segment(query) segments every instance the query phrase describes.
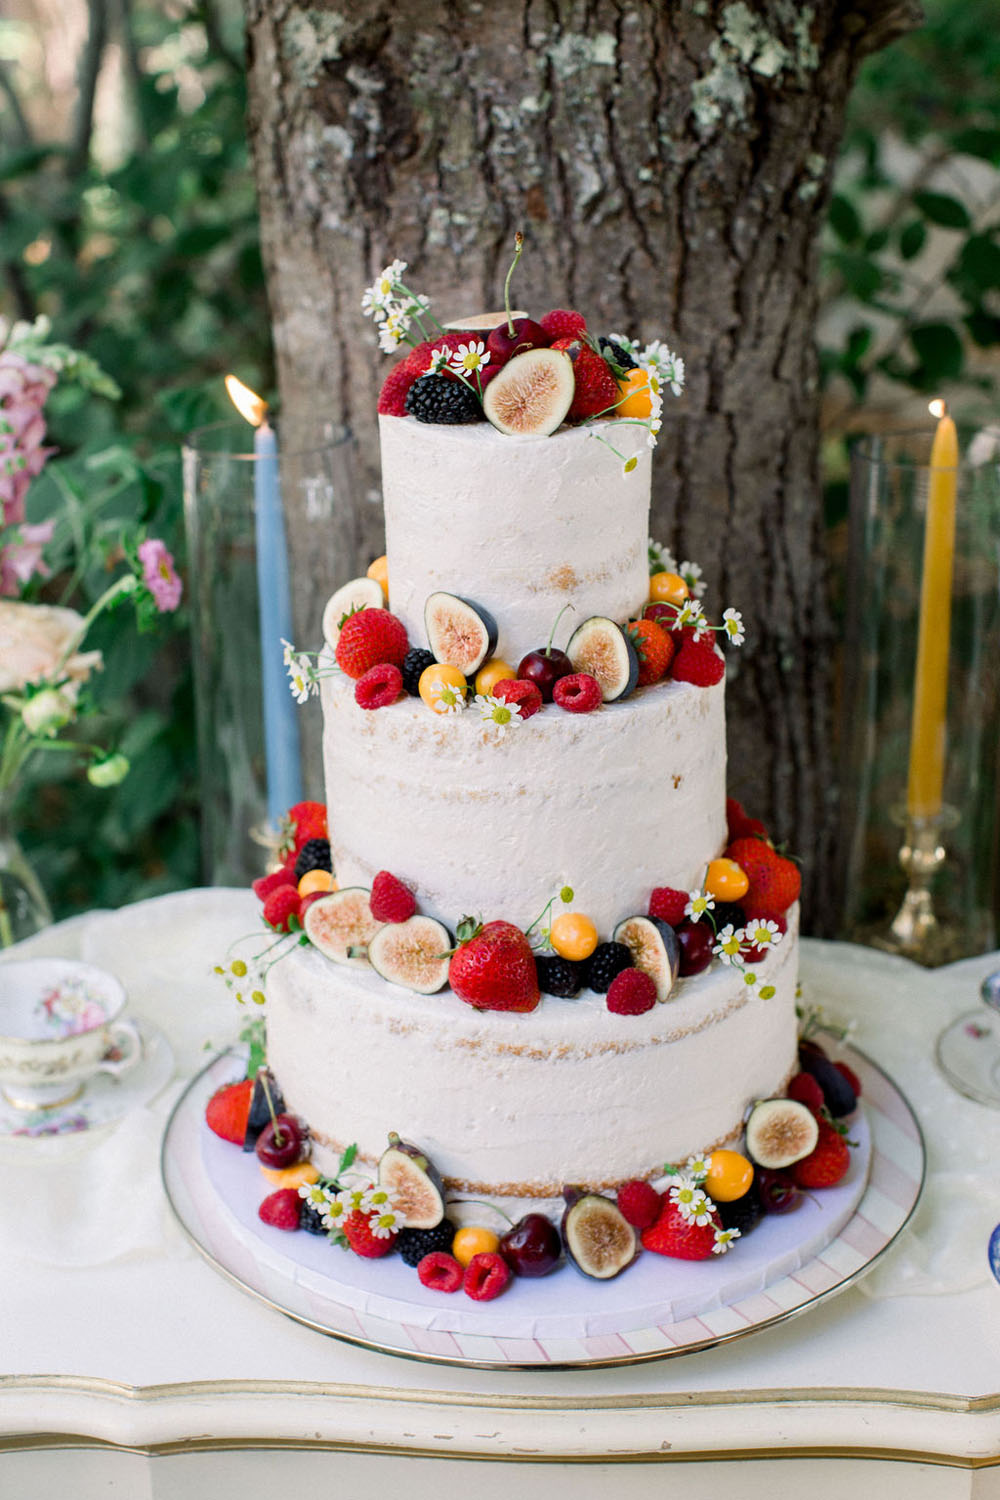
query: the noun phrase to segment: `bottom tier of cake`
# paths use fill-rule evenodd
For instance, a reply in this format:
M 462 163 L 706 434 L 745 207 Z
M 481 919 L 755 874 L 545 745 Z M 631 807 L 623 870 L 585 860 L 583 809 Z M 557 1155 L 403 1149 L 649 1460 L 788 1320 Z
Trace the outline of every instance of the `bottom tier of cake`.
M 475 1011 L 450 992 L 419 996 L 368 972 L 334 965 L 315 950 L 301 947 L 274 966 L 268 978 L 267 1052 L 287 1106 L 311 1127 L 315 1164 L 332 1174 L 342 1148 L 355 1142 L 360 1160 L 374 1166 L 392 1129 L 425 1149 L 452 1191 L 518 1198 L 550 1198 L 569 1182 L 595 1190 L 662 1173 L 664 1165 L 736 1140 L 750 1102 L 781 1093 L 796 1067 L 797 908 L 791 910 L 786 938 L 755 967 L 757 985 L 748 984 L 742 971 L 717 963 L 697 977 L 678 981 L 669 999 L 641 1016 L 624 1017 L 608 1012 L 603 996 L 587 992 L 570 1001 L 547 996 L 530 1015 Z M 766 1000 L 757 992 L 767 986 L 775 992 Z

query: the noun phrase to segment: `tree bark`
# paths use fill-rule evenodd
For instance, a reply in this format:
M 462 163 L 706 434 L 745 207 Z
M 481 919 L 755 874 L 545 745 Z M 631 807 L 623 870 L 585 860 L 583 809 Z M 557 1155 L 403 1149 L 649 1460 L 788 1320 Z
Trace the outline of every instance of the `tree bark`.
M 799 1 L 505 0 L 355 0 L 350 9 L 331 0 L 250 0 L 250 115 L 286 440 L 306 446 L 331 416 L 354 429 L 363 479 L 356 503 L 318 553 L 315 526 L 292 514 L 291 546 L 300 610 L 298 636 L 312 639 L 333 559 L 337 582 L 354 575 L 382 550 L 374 405 L 388 365 L 358 309 L 363 288 L 396 255 L 410 262 L 409 283 L 430 295 L 441 318 L 497 307 L 516 228 L 525 230 L 528 247 L 517 273 L 515 300 L 538 315 L 552 305 L 580 308 L 593 329 L 665 338 L 687 361 L 687 391 L 666 416 L 653 468 L 653 536 L 705 569 L 710 611 L 732 604 L 745 614 L 748 643 L 730 659 L 728 699 L 730 788 L 802 855 L 814 929 L 828 903 L 833 797 L 832 757 L 833 631 L 828 609 L 818 454 L 818 373 L 813 338 L 817 296 L 817 235 L 825 215 L 848 94 L 860 60 L 920 19 L 910 0 Z

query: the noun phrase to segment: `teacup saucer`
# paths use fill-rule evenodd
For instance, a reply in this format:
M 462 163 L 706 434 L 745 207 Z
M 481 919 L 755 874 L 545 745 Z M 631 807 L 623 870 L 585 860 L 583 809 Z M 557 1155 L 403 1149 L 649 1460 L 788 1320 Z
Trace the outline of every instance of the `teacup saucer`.
M 100 1073 L 89 1078 L 80 1096 L 66 1104 L 47 1109 L 23 1110 L 12 1107 L 0 1093 L 0 1138 L 32 1138 L 75 1133 L 98 1128 L 118 1119 L 152 1099 L 172 1077 L 174 1066 L 173 1052 L 163 1032 L 146 1019 L 135 1018 L 142 1044 L 141 1058 L 130 1070 L 117 1077 Z

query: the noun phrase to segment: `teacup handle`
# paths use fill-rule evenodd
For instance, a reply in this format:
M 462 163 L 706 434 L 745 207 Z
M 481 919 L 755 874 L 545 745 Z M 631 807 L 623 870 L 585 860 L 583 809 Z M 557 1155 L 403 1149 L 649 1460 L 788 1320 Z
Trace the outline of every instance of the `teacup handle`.
M 142 1042 L 134 1021 L 124 1020 L 108 1026 L 108 1032 L 111 1039 L 111 1046 L 122 1051 L 123 1056 L 116 1060 L 104 1057 L 96 1070 L 118 1076 L 126 1072 L 138 1062 L 142 1054 Z

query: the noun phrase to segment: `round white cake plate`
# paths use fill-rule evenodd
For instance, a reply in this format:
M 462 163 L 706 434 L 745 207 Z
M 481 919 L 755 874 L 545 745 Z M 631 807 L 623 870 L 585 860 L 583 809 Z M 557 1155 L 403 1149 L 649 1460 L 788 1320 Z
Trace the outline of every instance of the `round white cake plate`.
M 0 1139 L 15 1141 L 36 1139 L 93 1130 L 115 1122 L 153 1099 L 174 1075 L 174 1055 L 166 1037 L 160 1029 L 144 1018 L 134 1017 L 141 1044 L 140 1057 L 133 1067 L 118 1075 L 98 1073 L 88 1079 L 79 1097 L 63 1105 L 45 1109 L 26 1110 L 13 1107 L 0 1094 Z
M 204 1106 L 216 1088 L 243 1075 L 239 1053 L 223 1053 L 196 1076 L 174 1108 L 164 1136 L 161 1165 L 168 1201 L 191 1242 L 220 1273 L 268 1305 L 319 1332 L 378 1351 L 422 1360 L 481 1368 L 584 1368 L 643 1362 L 701 1350 L 745 1336 L 816 1306 L 859 1279 L 887 1249 L 914 1212 L 923 1184 L 926 1157 L 919 1125 L 906 1099 L 883 1071 L 855 1048 L 845 1045 L 838 1050 L 862 1080 L 864 1105 L 848 1123 L 853 1143 L 851 1170 L 838 1186 L 804 1198 L 791 1214 L 767 1217 L 724 1257 L 686 1263 L 646 1252 L 624 1274 L 610 1282 L 593 1282 L 566 1265 L 539 1281 L 515 1278 L 502 1296 L 489 1304 L 428 1291 L 398 1256 L 372 1261 L 330 1246 L 323 1236 L 283 1232 L 260 1222 L 256 1209 L 272 1188 L 261 1175 L 256 1157 L 216 1138 L 204 1124 Z

